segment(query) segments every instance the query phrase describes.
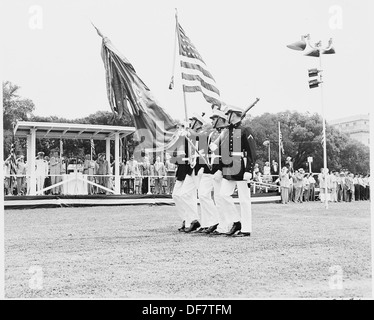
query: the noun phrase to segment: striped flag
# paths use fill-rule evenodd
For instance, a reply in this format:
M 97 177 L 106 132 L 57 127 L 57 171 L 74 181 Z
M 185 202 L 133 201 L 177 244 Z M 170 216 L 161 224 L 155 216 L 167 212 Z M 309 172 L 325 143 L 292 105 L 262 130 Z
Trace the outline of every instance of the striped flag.
M 63 141 L 64 140 L 60 139 L 60 159 L 62 157 L 63 153 Z
M 213 104 L 221 105 L 220 93 L 216 86 L 214 78 L 208 70 L 204 61 L 196 48 L 186 34 L 178 22 L 178 31 L 180 64 L 182 71 L 183 92 L 201 92 L 208 103 Z
M 95 151 L 95 147 L 94 140 L 92 139 L 90 140 L 91 150 L 91 155 L 94 156 L 96 155 Z M 92 157 L 91 158 L 92 160 Z
M 279 128 L 279 141 L 280 149 L 283 155 L 285 154 L 284 150 L 283 141 L 282 134 Z

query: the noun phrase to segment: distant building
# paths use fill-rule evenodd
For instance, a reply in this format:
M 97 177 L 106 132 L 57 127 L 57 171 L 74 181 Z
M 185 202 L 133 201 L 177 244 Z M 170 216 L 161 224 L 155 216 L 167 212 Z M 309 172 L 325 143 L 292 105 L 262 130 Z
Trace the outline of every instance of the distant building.
M 343 133 L 348 134 L 351 138 L 356 140 L 360 142 L 369 147 L 370 145 L 370 129 L 369 114 L 365 114 L 363 115 L 358 115 L 339 119 L 330 121 L 328 121 L 328 124 Z

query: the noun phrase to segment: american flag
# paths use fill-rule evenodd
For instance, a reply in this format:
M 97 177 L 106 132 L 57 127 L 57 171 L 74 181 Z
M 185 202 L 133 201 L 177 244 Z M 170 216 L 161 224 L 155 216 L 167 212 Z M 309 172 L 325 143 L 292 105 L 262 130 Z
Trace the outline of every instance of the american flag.
M 283 141 L 282 134 L 279 128 L 279 139 L 280 149 L 283 155 L 285 154 L 284 150 Z
M 201 92 L 208 103 L 213 104 L 221 105 L 220 93 L 216 86 L 215 80 L 209 71 L 208 71 L 205 63 L 198 51 L 186 34 L 178 22 L 179 46 L 180 65 L 182 70 L 182 80 L 184 92 Z
M 322 147 L 324 147 L 324 140 L 325 142 L 324 137 L 324 132 L 322 131 L 321 135 L 322 133 L 321 142 Z
M 91 152 L 92 156 L 95 156 L 96 155 L 95 150 L 95 146 L 94 141 L 92 138 L 90 141 L 91 148 Z
M 60 157 L 62 157 L 63 153 L 63 141 L 64 140 L 60 139 Z

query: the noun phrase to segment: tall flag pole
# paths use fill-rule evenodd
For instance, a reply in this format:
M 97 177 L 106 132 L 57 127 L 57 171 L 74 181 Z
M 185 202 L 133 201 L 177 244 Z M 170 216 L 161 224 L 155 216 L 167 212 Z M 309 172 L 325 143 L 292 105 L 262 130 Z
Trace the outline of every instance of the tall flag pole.
M 92 139 L 90 139 L 90 143 L 91 149 L 90 147 L 91 151 L 91 160 L 92 160 L 94 155 L 96 154 L 95 151 L 95 147 L 94 140 Z
M 179 55 L 180 53 L 181 41 L 181 37 L 179 27 L 180 26 L 178 20 L 178 14 L 177 9 L 175 9 L 176 11 L 175 15 L 176 21 L 176 30 L 178 41 Z M 187 104 L 186 97 L 186 92 L 183 84 L 182 83 L 184 104 L 185 118 L 186 123 L 188 120 Z M 182 79 L 183 77 L 183 72 L 182 74 Z
M 185 32 L 178 21 L 177 9 L 176 11 L 176 29 L 178 37 L 179 49 L 179 54 L 184 98 L 185 112 L 185 119 L 188 120 L 186 97 L 186 92 L 201 92 L 205 100 L 209 103 L 221 106 L 220 91 L 217 89 L 215 81 L 212 75 L 207 69 L 206 64 L 194 45 Z
M 282 135 L 280 128 L 280 122 L 278 122 L 279 136 L 279 162 L 278 171 L 280 175 L 280 170 L 282 166 L 281 165 L 281 155 L 284 154 L 284 149 Z
M 63 152 L 63 141 L 64 140 L 60 139 L 60 158 L 62 158 Z

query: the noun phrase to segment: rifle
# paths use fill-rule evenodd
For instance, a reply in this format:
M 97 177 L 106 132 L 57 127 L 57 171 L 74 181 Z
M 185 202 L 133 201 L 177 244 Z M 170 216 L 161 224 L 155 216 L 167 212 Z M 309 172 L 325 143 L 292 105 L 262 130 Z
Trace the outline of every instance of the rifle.
M 242 114 L 241 119 L 241 120 L 245 118 L 246 114 L 257 104 L 260 99 L 258 98 L 256 98 L 256 99 L 251 105 L 246 108 Z M 213 143 L 216 145 L 218 145 L 220 139 L 221 139 L 225 136 L 227 128 L 230 126 L 229 125 L 222 127 L 223 130 L 221 132 L 219 136 Z
M 258 103 L 260 99 L 258 98 L 256 98 L 256 99 L 250 106 L 245 109 L 241 117 L 241 119 L 244 119 L 247 113 Z

